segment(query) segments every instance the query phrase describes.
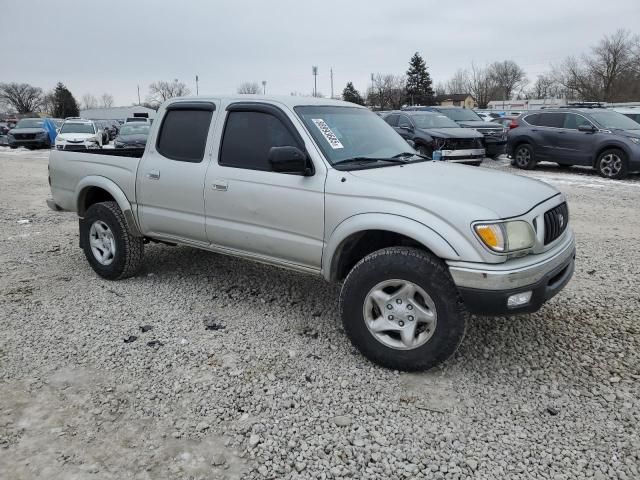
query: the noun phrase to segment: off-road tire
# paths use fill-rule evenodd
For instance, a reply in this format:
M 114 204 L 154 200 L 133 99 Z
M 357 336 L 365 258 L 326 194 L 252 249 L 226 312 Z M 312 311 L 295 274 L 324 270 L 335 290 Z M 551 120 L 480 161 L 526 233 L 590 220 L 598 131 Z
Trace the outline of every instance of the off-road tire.
M 123 212 L 115 201 L 108 201 L 94 204 L 89 207 L 80 227 L 81 243 L 86 257 L 93 270 L 103 278 L 111 280 L 119 280 L 134 276 L 139 270 L 143 262 L 144 250 L 144 243 L 142 238 L 131 235 L 128 230 Z M 90 244 L 89 232 L 91 225 L 96 221 L 102 221 L 107 225 L 113 234 L 116 246 L 116 251 L 113 262 L 108 265 L 102 265 L 93 254 Z
M 513 155 L 514 163 L 517 168 L 528 170 L 532 170 L 536 166 L 535 153 L 533 148 L 529 143 L 524 143 L 517 146 L 514 151 Z
M 429 369 L 447 360 L 457 349 L 464 338 L 468 315 L 455 285 L 445 265 L 441 260 L 429 253 L 416 248 L 404 247 L 389 247 L 370 254 L 357 263 L 348 275 L 342 287 L 340 298 L 340 307 L 344 329 L 348 337 L 363 355 L 373 362 L 385 367 L 405 371 L 419 371 Z M 379 283 L 391 279 L 397 279 L 409 281 L 421 287 L 435 303 L 437 315 L 437 322 L 433 334 L 426 343 L 411 350 L 400 350 L 384 345 L 371 333 L 365 322 L 364 313 L 364 302 L 369 292 Z

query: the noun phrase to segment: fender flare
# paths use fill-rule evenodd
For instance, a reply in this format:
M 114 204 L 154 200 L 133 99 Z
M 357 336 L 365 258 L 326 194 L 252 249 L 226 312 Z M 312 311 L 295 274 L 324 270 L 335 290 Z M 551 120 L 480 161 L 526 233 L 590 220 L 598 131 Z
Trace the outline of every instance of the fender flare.
M 591 162 L 593 168 L 597 168 L 597 163 L 598 159 L 603 152 L 610 149 L 615 149 L 622 150 L 626 155 L 628 160 L 632 157 L 632 153 L 628 146 L 622 142 L 618 140 L 613 140 L 598 148 L 592 157 Z
M 98 176 L 87 176 L 80 180 L 75 189 L 74 195 L 78 216 L 82 218 L 85 214 L 84 203 L 84 197 L 89 189 L 95 187 L 102 189 L 109 193 L 114 199 L 123 213 L 129 232 L 134 236 L 139 237 L 143 236 L 136 220 L 131 204 L 122 190 L 116 183 L 106 177 Z
M 460 255 L 453 246 L 440 234 L 428 226 L 410 218 L 395 214 L 381 213 L 365 213 L 352 216 L 342 221 L 329 236 L 324 248 L 322 264 L 322 276 L 330 282 L 337 271 L 339 258 L 346 241 L 354 234 L 371 230 L 379 230 L 388 231 L 403 235 L 421 244 L 441 259 L 460 259 Z

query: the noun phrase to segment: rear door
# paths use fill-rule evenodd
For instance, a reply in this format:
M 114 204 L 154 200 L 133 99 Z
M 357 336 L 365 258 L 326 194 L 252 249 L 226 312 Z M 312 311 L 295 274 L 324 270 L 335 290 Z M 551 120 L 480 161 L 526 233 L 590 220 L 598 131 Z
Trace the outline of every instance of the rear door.
M 586 125 L 595 126 L 585 117 L 575 113 L 566 113 L 563 128 L 560 132 L 558 142 L 556 159 L 561 163 L 575 165 L 591 165 L 591 160 L 593 156 L 598 138 L 599 132 L 582 132 L 577 129 L 581 125 Z
M 524 120 L 531 125 L 530 130 L 532 137 L 535 141 L 534 147 L 538 158 L 542 157 L 552 160 L 557 156 L 557 149 L 559 141 L 560 131 L 563 128 L 565 115 L 564 113 L 550 112 L 544 113 L 537 113 L 524 117 Z
M 137 179 L 137 193 L 138 212 L 143 232 L 151 236 L 170 240 L 174 239 L 196 244 L 208 244 L 205 228 L 204 213 L 204 188 L 206 173 L 211 158 L 210 139 L 219 106 L 217 102 L 194 101 L 173 103 L 167 107 L 159 126 L 148 140 L 148 145 L 138 170 Z

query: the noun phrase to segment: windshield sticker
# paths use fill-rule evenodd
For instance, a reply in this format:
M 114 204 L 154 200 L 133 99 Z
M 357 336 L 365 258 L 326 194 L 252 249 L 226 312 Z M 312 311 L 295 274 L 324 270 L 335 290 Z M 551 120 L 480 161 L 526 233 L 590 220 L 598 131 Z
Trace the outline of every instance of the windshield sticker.
M 331 129 L 326 123 L 323 119 L 312 119 L 312 121 L 317 127 L 332 148 L 333 149 L 340 149 L 345 148 Z

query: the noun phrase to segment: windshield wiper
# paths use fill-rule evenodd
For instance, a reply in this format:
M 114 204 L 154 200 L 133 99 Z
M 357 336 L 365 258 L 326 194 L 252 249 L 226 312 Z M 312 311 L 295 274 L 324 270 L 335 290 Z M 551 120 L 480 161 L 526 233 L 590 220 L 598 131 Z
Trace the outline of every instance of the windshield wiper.
M 379 162 L 400 163 L 406 163 L 406 161 L 400 158 L 394 157 L 385 157 L 381 158 L 360 156 L 361 157 L 354 157 L 341 160 L 334 163 L 333 162 L 333 166 L 346 164 L 351 163 L 375 163 Z
M 415 152 L 404 152 L 391 157 L 395 159 L 398 158 L 417 157 L 418 157 L 431 160 L 430 159 L 430 158 Z

